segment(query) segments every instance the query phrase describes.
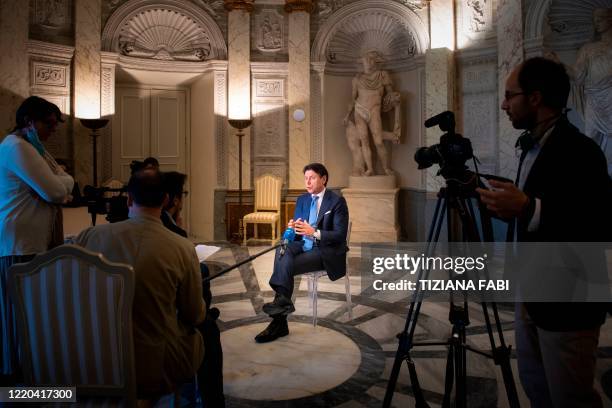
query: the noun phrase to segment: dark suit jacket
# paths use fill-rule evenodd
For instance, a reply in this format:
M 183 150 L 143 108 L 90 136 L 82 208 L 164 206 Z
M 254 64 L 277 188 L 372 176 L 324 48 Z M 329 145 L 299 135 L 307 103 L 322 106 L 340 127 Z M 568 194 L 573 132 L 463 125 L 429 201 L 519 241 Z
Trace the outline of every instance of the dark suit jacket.
M 327 189 L 323 197 L 319 211 L 315 229 L 319 229 L 321 233 L 321 239 L 317 242 L 322 256 L 323 263 L 329 277 L 333 281 L 338 279 L 346 274 L 346 253 L 348 249 L 346 241 L 349 217 L 347 204 L 345 199 L 332 191 Z M 302 219 L 308 221 L 310 211 L 311 197 L 310 193 L 306 193 L 297 198 L 293 220 Z M 297 235 L 296 240 L 301 240 L 303 236 Z
M 539 198 L 541 203 L 540 224 L 537 231 L 527 232 L 527 226 L 532 213 L 518 220 L 518 237 L 519 241 L 540 242 L 612 242 L 612 181 L 607 172 L 607 164 L 604 154 L 598 146 L 564 118 L 558 121 L 537 157 L 527 177 L 523 190 L 531 199 Z M 557 331 L 566 331 L 593 328 L 604 323 L 607 305 L 595 303 L 527 303 L 526 307 L 535 324 L 543 329 Z

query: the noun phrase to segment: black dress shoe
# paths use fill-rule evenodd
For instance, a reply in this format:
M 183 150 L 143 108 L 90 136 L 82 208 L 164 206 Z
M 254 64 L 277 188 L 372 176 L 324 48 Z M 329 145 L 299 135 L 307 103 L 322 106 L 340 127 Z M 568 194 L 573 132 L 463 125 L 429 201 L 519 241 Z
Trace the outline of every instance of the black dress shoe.
M 284 295 L 276 293 L 274 301 L 263 305 L 262 310 L 270 316 L 287 315 L 295 311 L 295 308 L 290 298 L 289 298 Z
M 273 341 L 280 337 L 288 335 L 289 333 L 287 320 L 283 318 L 284 319 L 273 319 L 271 323 L 260 333 L 254 338 L 257 343 L 265 343 Z

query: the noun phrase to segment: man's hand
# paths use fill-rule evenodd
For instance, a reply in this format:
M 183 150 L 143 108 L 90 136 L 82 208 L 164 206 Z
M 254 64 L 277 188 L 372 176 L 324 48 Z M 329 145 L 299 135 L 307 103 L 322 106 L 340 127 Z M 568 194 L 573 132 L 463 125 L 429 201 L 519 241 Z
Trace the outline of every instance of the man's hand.
M 491 212 L 495 213 L 499 218 L 511 218 L 520 215 L 526 209 L 529 202 L 529 198 L 524 192 L 519 189 L 511 182 L 502 182 L 494 180 L 489 180 L 489 183 L 495 190 L 488 190 L 480 188 L 475 189 L 480 195 L 481 200 Z
M 297 233 L 304 236 L 311 236 L 314 234 L 315 230 L 312 226 L 307 223 L 309 222 L 299 219 L 298 220 L 294 222 L 296 234 Z
M 291 219 L 288 221 L 287 228 L 291 228 L 295 229 L 295 223 L 293 219 Z

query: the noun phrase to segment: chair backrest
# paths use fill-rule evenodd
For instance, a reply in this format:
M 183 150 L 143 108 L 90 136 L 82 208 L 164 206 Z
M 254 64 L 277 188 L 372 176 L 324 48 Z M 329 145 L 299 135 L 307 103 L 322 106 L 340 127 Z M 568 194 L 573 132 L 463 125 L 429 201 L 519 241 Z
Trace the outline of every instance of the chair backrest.
M 255 212 L 262 210 L 267 211 L 276 211 L 280 212 L 281 195 L 282 179 L 278 177 L 268 174 L 261 176 L 255 181 Z
M 136 402 L 136 391 L 132 329 L 132 308 L 134 293 L 134 271 L 130 265 L 108 262 L 103 256 L 74 245 L 63 245 L 35 257 L 30 263 L 16 264 L 9 269 L 8 284 L 17 322 L 23 374 L 28 385 L 48 386 L 69 384 L 77 387 L 77 396 L 82 397 L 117 397 L 128 401 Z

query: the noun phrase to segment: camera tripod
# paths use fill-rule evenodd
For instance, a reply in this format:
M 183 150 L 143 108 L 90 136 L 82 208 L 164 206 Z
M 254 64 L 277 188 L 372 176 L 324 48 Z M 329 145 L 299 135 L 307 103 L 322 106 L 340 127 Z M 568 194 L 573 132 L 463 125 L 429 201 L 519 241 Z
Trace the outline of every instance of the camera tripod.
M 416 285 L 403 332 L 398 335 L 399 343 L 383 403 L 384 408 L 390 407 L 400 371 L 402 362 L 406 361 L 412 388 L 417 408 L 429 407 L 420 388 L 415 366 L 410 355 L 411 349 L 416 346 L 448 346 L 448 352 L 445 377 L 445 386 L 442 407 L 447 408 L 451 407 L 451 396 L 454 386 L 455 390 L 454 408 L 467 408 L 467 350 L 491 359 L 500 366 L 510 407 L 520 407 L 510 363 L 511 348 L 505 342 L 496 302 L 481 302 L 487 332 L 491 347 L 490 353 L 479 350 L 466 343 L 466 327 L 470 324 L 468 314 L 467 299 L 464 295 L 463 305 L 455 304 L 451 293 L 450 301 L 449 320 L 452 326 L 451 335 L 446 341 L 432 342 L 414 342 L 413 339 L 423 299 L 421 285 Z M 442 187 L 439 192 L 433 218 L 428 234 L 426 256 L 433 254 L 440 235 L 445 216 L 447 220 L 448 242 L 456 242 L 451 220 L 454 215 L 461 221 L 462 242 L 481 242 L 473 205 L 471 199 L 478 197 L 474 190 L 476 175 L 472 173 L 472 181 L 465 184 L 455 179 L 447 178 L 446 187 Z M 478 205 L 482 230 L 483 241 L 493 241 L 493 233 L 491 221 L 483 204 L 478 199 Z M 418 273 L 417 282 L 428 278 L 430 270 L 421 268 Z M 499 344 L 496 343 L 489 310 L 492 311 L 495 328 Z

